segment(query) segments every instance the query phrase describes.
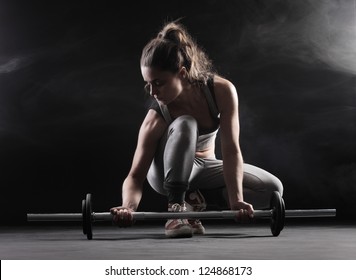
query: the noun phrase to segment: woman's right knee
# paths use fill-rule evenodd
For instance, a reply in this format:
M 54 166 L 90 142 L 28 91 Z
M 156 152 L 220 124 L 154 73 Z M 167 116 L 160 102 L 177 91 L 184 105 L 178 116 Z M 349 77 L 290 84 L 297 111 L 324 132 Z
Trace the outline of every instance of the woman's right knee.
M 190 133 L 197 134 L 197 127 L 198 129 L 197 121 L 192 116 L 188 115 L 183 115 L 178 117 L 170 124 L 168 133 L 171 134 L 175 132 L 177 132 L 181 133 L 185 135 L 189 135 Z

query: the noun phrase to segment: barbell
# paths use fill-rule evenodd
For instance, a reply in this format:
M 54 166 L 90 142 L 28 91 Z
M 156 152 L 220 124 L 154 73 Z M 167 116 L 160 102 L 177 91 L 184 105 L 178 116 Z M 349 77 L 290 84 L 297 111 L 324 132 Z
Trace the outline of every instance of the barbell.
M 286 210 L 285 207 L 284 201 L 279 192 L 276 191 L 271 194 L 269 210 L 254 210 L 254 219 L 270 219 L 270 228 L 273 236 L 278 236 L 283 229 L 284 228 L 285 218 L 318 217 L 336 217 L 336 209 L 317 209 L 295 210 Z M 83 233 L 86 235 L 88 240 L 93 239 L 93 223 L 96 222 L 112 221 L 113 217 L 110 212 L 92 212 L 92 196 L 89 192 L 82 201 L 82 213 L 60 213 L 38 214 L 27 214 L 27 220 L 30 222 L 82 222 Z M 133 212 L 133 220 L 139 220 L 166 219 L 236 219 L 239 211 L 227 210 L 229 211 L 216 211 L 194 212 Z

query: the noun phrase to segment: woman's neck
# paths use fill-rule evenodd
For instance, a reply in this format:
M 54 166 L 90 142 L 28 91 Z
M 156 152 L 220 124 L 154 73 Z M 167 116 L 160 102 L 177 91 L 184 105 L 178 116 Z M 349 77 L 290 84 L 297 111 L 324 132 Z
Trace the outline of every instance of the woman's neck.
M 189 106 L 189 104 L 192 104 L 195 99 L 199 98 L 200 94 L 200 89 L 198 86 L 189 84 L 189 85 L 185 87 L 182 91 L 177 97 L 177 98 L 170 103 L 170 107 L 174 108 L 184 106 Z

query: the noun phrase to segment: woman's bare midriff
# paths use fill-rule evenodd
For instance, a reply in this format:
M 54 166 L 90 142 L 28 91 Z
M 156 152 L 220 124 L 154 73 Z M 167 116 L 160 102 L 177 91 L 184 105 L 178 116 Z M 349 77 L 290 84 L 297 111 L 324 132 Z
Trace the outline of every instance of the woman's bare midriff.
M 200 151 L 196 151 L 195 156 L 199 158 L 211 158 L 215 159 L 215 145 L 211 145 L 213 146 L 209 147 L 206 149 Z

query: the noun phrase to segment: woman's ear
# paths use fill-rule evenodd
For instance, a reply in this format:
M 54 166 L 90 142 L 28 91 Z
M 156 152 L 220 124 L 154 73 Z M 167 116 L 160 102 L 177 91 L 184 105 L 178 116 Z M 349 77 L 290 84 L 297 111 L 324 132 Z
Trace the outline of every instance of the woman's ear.
M 188 75 L 188 73 L 185 67 L 184 66 L 180 69 L 179 74 L 179 76 L 184 79 L 186 79 Z

